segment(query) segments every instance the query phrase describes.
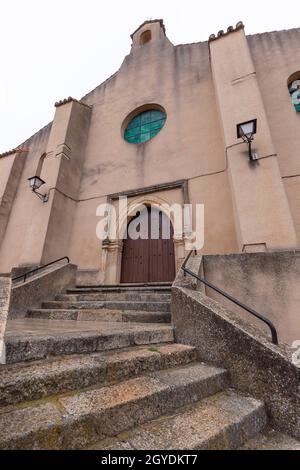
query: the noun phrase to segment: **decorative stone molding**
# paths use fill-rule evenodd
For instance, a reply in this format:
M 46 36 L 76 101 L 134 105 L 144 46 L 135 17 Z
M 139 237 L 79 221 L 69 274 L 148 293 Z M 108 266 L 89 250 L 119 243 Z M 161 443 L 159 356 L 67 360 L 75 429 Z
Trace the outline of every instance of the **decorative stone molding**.
M 166 190 L 177 188 L 181 188 L 183 195 L 183 204 L 189 203 L 188 184 L 188 179 L 182 179 L 184 180 L 179 180 L 172 182 L 163 183 L 147 187 L 139 188 L 122 192 L 110 194 L 106 197 L 109 203 L 113 200 L 117 199 L 124 196 L 131 197 L 148 194 L 161 191 Z
M 66 143 L 62 143 L 62 144 L 57 145 L 55 156 L 58 157 L 64 157 L 68 159 L 70 159 L 71 155 L 71 149 Z
M 105 239 L 102 243 L 102 268 L 105 276 L 104 283 L 107 284 L 114 284 L 120 282 L 121 270 L 122 255 L 123 247 L 123 240 L 113 240 Z
M 117 251 L 122 252 L 123 246 L 123 241 L 121 240 L 114 240 L 104 239 L 102 243 L 102 249 L 110 251 Z
M 68 98 L 55 102 L 55 107 L 59 107 L 66 104 L 71 102 L 75 102 L 87 107 L 91 109 L 91 106 L 79 100 L 75 99 L 71 97 L 68 97 Z
M 128 212 L 120 215 L 120 225 L 117 226 L 117 233 L 123 233 L 130 219 L 130 215 L 137 208 L 142 205 L 147 205 L 151 204 L 160 206 L 162 204 L 168 202 L 152 194 L 159 192 L 176 188 L 181 189 L 183 204 L 189 204 L 188 180 L 184 179 L 171 182 L 163 183 L 147 187 L 138 188 L 108 195 L 107 202 L 110 203 L 120 197 L 136 197 L 130 203 L 128 207 Z M 102 268 L 105 273 L 105 283 L 118 283 L 120 280 L 123 243 L 123 239 L 115 240 L 108 238 L 102 241 Z M 185 242 L 184 237 L 179 237 L 174 234 L 174 243 L 176 270 L 180 267 L 185 256 Z M 171 222 L 173 222 L 171 216 Z
M 239 30 L 244 29 L 244 25 L 242 21 L 241 21 L 237 23 L 235 29 L 232 25 L 228 27 L 226 32 L 223 31 L 225 30 L 220 30 L 217 35 L 217 37 L 215 34 L 211 34 L 209 37 L 209 42 L 215 41 L 216 40 L 222 37 L 226 36 L 231 33 Z

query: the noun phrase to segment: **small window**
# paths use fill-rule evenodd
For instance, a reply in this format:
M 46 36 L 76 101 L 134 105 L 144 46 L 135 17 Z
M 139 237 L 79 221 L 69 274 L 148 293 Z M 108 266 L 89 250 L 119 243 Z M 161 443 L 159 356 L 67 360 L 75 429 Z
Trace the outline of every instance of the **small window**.
M 288 81 L 288 86 L 289 92 L 291 96 L 292 102 L 297 113 L 300 113 L 300 72 L 297 72 L 290 77 Z
M 164 126 L 166 119 L 166 114 L 164 111 L 157 109 L 152 109 L 140 113 L 131 120 L 127 126 L 124 133 L 124 139 L 128 142 L 137 144 L 146 142 L 156 136 Z
M 143 45 L 147 43 L 151 40 L 151 31 L 149 30 L 147 30 L 143 32 L 140 36 L 140 45 Z

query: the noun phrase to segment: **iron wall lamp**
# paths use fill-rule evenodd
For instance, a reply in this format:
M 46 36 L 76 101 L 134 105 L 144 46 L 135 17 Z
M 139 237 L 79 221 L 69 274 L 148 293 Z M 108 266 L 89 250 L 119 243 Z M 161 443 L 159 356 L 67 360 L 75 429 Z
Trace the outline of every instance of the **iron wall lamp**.
M 253 120 L 248 121 L 238 124 L 237 125 L 237 136 L 238 138 L 242 138 L 244 142 L 248 144 L 249 154 L 249 158 L 252 162 L 253 161 L 257 160 L 257 154 L 253 153 L 252 152 L 251 144 L 254 139 L 254 134 L 256 134 L 257 128 L 257 119 L 253 119 Z
M 35 176 L 28 178 L 29 183 L 30 187 L 32 190 L 44 203 L 48 201 L 49 198 L 48 194 L 42 194 L 37 191 L 45 182 L 39 176 L 35 175 Z

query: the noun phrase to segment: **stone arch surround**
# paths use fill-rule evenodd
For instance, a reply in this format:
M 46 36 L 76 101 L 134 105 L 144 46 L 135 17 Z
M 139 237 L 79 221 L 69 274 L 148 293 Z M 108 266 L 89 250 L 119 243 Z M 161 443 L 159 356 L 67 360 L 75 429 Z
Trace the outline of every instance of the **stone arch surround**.
M 117 226 L 117 231 L 120 235 L 120 237 L 114 239 L 110 237 L 102 242 L 102 264 L 104 271 L 104 284 L 117 284 L 120 282 L 121 274 L 122 254 L 123 248 L 123 238 L 128 224 L 140 207 L 153 205 L 158 208 L 168 216 L 174 228 L 174 215 L 169 213 L 165 207 L 171 202 L 159 195 L 147 194 L 133 198 L 128 204 L 128 208 L 127 213 L 120 214 L 119 223 Z M 185 257 L 185 242 L 183 234 L 176 234 L 175 231 L 173 237 L 175 256 L 175 266 L 177 271 Z

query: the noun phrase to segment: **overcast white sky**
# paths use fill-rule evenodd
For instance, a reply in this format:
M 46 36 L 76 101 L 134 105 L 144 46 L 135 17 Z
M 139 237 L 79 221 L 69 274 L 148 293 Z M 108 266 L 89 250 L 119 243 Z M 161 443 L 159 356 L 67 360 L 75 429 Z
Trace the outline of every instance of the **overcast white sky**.
M 244 22 L 247 34 L 300 27 L 299 1 L 278 2 L 267 0 L 217 0 L 213 1 L 187 0 L 8 0 L 0 0 L 0 37 L 1 51 L 0 74 L 0 152 L 8 150 L 16 146 L 53 119 L 54 111 L 54 102 L 69 96 L 80 98 L 115 72 L 130 49 L 130 34 L 146 19 L 163 18 L 169 39 L 175 44 L 203 41 L 207 40 L 209 35 L 236 23 L 240 20 Z

